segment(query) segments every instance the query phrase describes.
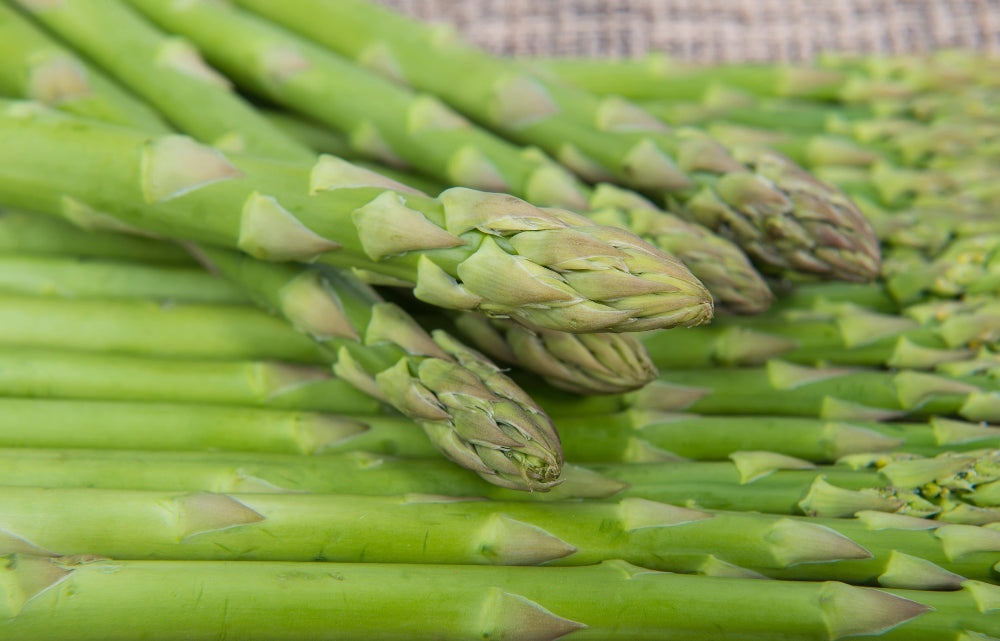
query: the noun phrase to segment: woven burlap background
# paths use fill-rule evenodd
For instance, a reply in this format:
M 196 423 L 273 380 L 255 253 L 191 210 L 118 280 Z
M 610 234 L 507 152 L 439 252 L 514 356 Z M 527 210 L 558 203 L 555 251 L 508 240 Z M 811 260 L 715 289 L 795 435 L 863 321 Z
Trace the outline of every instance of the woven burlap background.
M 472 41 L 494 53 L 551 56 L 638 56 L 654 48 L 684 59 L 702 62 L 784 60 L 804 60 L 824 51 L 885 53 L 896 52 L 922 52 L 937 48 L 960 47 L 1000 53 L 1000 0 L 379 0 L 385 4 L 427 20 L 453 23 Z

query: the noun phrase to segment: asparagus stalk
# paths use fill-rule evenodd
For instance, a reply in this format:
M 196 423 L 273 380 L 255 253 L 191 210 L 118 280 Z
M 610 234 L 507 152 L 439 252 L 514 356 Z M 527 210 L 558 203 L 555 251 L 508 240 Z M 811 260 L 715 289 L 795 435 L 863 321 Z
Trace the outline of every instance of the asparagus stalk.
M 0 349 L 0 396 L 195 403 L 299 409 L 325 412 L 370 414 L 379 411 L 380 404 L 345 381 L 333 378 L 327 369 L 270 361 L 210 361 L 145 358 L 106 354 L 9 347 Z
M 832 420 L 885 420 L 913 416 L 956 416 L 972 421 L 997 421 L 1000 417 L 996 406 L 1000 397 L 996 382 L 984 376 L 953 377 L 907 370 L 896 372 L 844 367 L 812 367 L 773 360 L 758 368 L 721 369 L 713 368 L 661 372 L 658 380 L 639 391 L 623 395 L 581 399 L 539 389 L 535 397 L 554 417 L 631 409 L 728 415 L 744 414 L 817 417 Z
M 954 298 L 966 295 L 983 295 L 996 296 L 1000 291 L 1000 233 L 955 239 L 931 260 L 916 252 L 894 251 L 888 256 L 884 271 L 886 286 L 895 298 L 905 303 L 913 303 L 929 297 Z
M 843 518 L 870 511 L 926 517 L 961 524 L 985 524 L 1000 521 L 1000 500 L 997 496 L 997 451 L 942 455 L 928 459 L 905 456 L 862 455 L 838 465 L 822 466 L 770 452 L 734 452 L 731 462 L 597 463 L 564 468 L 565 482 L 546 493 L 531 493 L 499 487 L 441 459 L 399 459 L 362 452 L 311 456 L 234 452 L 187 452 L 18 448 L 0 450 L 0 482 L 9 487 L 89 487 L 105 489 L 237 492 L 299 492 L 330 494 L 386 495 L 412 493 L 533 501 L 587 498 L 634 498 L 699 508 Z
M 99 449 L 248 451 L 252 452 L 328 454 L 358 450 L 410 458 L 425 458 L 438 453 L 410 419 L 374 414 L 331 415 L 292 410 L 154 402 L 128 402 L 0 397 L 0 447 L 51 447 Z M 852 454 L 899 451 L 932 457 L 945 452 L 1000 447 L 1000 432 L 997 428 L 936 417 L 925 423 L 888 423 L 763 416 L 716 416 L 633 411 L 589 416 L 560 416 L 555 421 L 563 439 L 563 451 L 571 461 L 641 463 L 693 460 L 724 460 L 737 451 L 769 451 L 818 463 L 831 462 Z
M 774 357 L 796 363 L 877 366 L 905 369 L 931 369 L 943 363 L 971 360 L 982 346 L 996 347 L 1000 338 L 1000 303 L 994 299 L 940 302 L 914 306 L 898 315 L 877 313 L 849 303 L 777 312 L 764 317 L 737 323 L 723 316 L 710 326 L 679 335 L 666 332 L 651 333 L 644 341 L 658 366 L 672 369 L 709 367 L 713 365 L 759 365 Z
M 960 592 L 938 595 L 913 591 L 888 592 L 836 583 L 781 582 L 695 577 L 645 570 L 619 560 L 578 568 L 547 568 L 370 564 L 318 564 L 257 562 L 61 560 L 8 555 L 2 577 L 9 606 L 3 611 L 5 627 L 25 641 L 50 638 L 115 639 L 141 634 L 162 639 L 210 639 L 225 633 L 249 640 L 321 637 L 332 639 L 457 639 L 486 637 L 554 639 L 570 634 L 584 638 L 655 639 L 667 634 L 679 640 L 707 639 L 726 634 L 748 639 L 836 639 L 872 635 L 880 638 L 957 639 L 964 630 L 993 633 L 996 623 L 978 602 L 995 588 L 970 580 Z
M 79 258 L 40 254 L 16 254 L 0 253 L 0 291 L 9 294 L 39 296 L 50 296 L 72 299 L 128 300 L 138 297 L 165 302 L 205 303 L 217 305 L 233 305 L 247 302 L 247 296 L 225 281 L 200 269 L 186 266 L 171 266 L 86 258 Z M 108 255 L 113 255 L 119 249 L 129 250 L 128 242 L 120 248 L 108 242 Z
M 20 96 L 52 105 L 73 113 L 126 125 L 140 127 L 149 131 L 164 134 L 171 131 L 157 113 L 124 91 L 91 66 L 83 62 L 62 46 L 55 42 L 12 8 L 4 4 L 0 8 L 0 57 L 5 62 L 0 68 L 0 96 Z
M 402 284 L 414 284 L 417 297 L 442 306 L 510 316 L 543 327 L 573 331 L 634 330 L 702 322 L 711 316 L 711 301 L 705 289 L 681 264 L 622 230 L 594 226 L 586 219 L 563 211 L 543 211 L 513 197 L 453 187 L 437 199 L 386 189 L 387 179 L 326 156 L 314 168 L 250 157 L 228 158 L 185 137 L 150 138 L 133 132 L 65 117 L 22 103 L 8 103 L 0 120 L 5 142 L 0 160 L 0 198 L 4 202 L 76 219 L 77 223 L 120 230 L 133 228 L 237 248 L 254 256 L 274 260 L 317 259 L 330 264 L 371 270 Z M 392 224 L 400 233 L 385 235 L 385 224 Z
M 531 398 L 483 356 L 462 345 L 441 330 L 428 335 L 400 306 L 383 301 L 373 290 L 346 272 L 318 271 L 260 261 L 233 251 L 203 247 L 197 251 L 209 267 L 237 283 L 262 306 L 284 316 L 294 327 L 328 349 L 335 374 L 378 399 L 383 400 L 420 424 L 433 442 L 449 459 L 473 470 L 491 482 L 510 488 L 546 490 L 557 484 L 563 459 L 556 429 Z
M 114 0 L 97 3 L 73 0 L 56 4 L 29 0 L 13 0 L 47 28 L 153 106 L 177 128 L 200 140 L 226 151 L 258 155 L 306 163 L 315 162 L 315 154 L 307 147 L 289 138 L 234 92 L 229 81 L 205 63 L 196 48 L 183 39 L 165 34 L 127 6 Z
M 832 580 L 910 589 L 958 589 L 963 578 L 988 581 L 1000 554 L 1000 533 L 969 525 L 942 525 L 870 512 L 856 520 L 779 517 L 748 513 L 705 512 L 638 499 L 602 503 L 490 501 L 413 496 L 189 493 L 80 489 L 7 488 L 0 500 L 4 515 L 0 528 L 0 553 L 54 554 L 60 556 L 92 555 L 125 560 L 304 561 L 432 564 L 580 566 L 618 558 L 651 570 L 724 576 L 778 576 L 783 579 Z M 130 524 L 127 533 L 116 534 L 123 524 Z M 422 547 L 412 546 L 414 540 L 426 541 Z
M 0 209 L 0 249 L 5 253 L 33 254 L 55 256 L 75 256 L 83 258 L 96 258 L 170 265 L 184 265 L 192 262 L 187 252 L 178 247 L 146 238 L 98 233 L 81 233 L 79 229 L 62 221 L 45 216 L 7 209 Z
M 698 131 L 671 131 L 640 108 L 617 97 L 604 99 L 513 62 L 506 62 L 459 43 L 454 38 L 363 1 L 339 2 L 302 2 L 280 7 L 253 0 L 238 3 L 379 71 L 422 90 L 432 92 L 457 109 L 523 144 L 537 145 L 590 181 L 614 181 L 642 190 L 664 192 L 693 219 L 738 242 L 755 260 L 773 267 L 800 270 L 848 280 L 870 280 L 878 273 L 878 244 L 863 216 L 844 195 L 817 181 L 783 157 L 770 153 L 733 158 L 720 144 Z M 145 8 L 158 3 L 135 0 Z M 170 23 L 179 29 L 180 19 Z

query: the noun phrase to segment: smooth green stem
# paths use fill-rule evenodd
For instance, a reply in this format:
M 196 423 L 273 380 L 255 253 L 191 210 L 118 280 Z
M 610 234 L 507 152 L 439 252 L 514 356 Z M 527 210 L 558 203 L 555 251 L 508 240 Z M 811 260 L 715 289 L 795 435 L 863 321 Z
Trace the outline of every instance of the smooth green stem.
M 9 555 L 1 575 L 5 609 L 0 611 L 0 624 L 14 637 L 28 641 L 56 637 L 68 640 L 146 638 L 198 641 L 230 636 L 250 641 L 313 638 L 331 639 L 454 640 L 474 638 L 555 639 L 568 634 L 577 639 L 662 639 L 665 633 L 680 641 L 718 639 L 720 634 L 751 640 L 807 641 L 869 634 L 878 635 L 895 627 L 957 634 L 958 617 L 976 612 L 974 599 L 963 591 L 933 599 L 952 620 L 943 615 L 922 624 L 930 609 L 917 601 L 924 593 L 906 592 L 904 597 L 838 583 L 763 582 L 744 579 L 705 578 L 647 571 L 618 560 L 580 568 L 533 568 L 470 566 L 179 561 L 52 560 Z M 998 624 L 991 615 L 968 622 L 973 629 L 992 632 Z
M 268 361 L 210 361 L 145 358 L 107 354 L 20 348 L 0 349 L 0 395 L 7 396 L 107 400 L 196 403 L 255 406 L 346 413 L 374 413 L 381 407 L 378 403 L 342 380 L 334 379 L 326 369 Z
M 787 579 L 830 580 L 894 587 L 958 588 L 961 578 L 948 572 L 960 572 L 964 577 L 990 581 L 992 567 L 1000 558 L 1000 535 L 971 526 L 947 526 L 912 529 L 916 520 L 901 519 L 900 527 L 881 529 L 870 514 L 856 520 L 794 518 L 748 513 L 704 512 L 638 499 L 624 499 L 608 503 L 488 501 L 427 496 L 388 496 L 186 493 L 90 489 L 8 488 L 0 498 L 0 554 L 19 552 L 60 555 L 93 555 L 123 560 L 199 560 L 364 562 L 431 564 L 580 566 L 618 558 L 648 569 L 684 573 L 755 573 Z M 896 573 L 900 555 L 928 561 L 922 573 L 915 566 Z

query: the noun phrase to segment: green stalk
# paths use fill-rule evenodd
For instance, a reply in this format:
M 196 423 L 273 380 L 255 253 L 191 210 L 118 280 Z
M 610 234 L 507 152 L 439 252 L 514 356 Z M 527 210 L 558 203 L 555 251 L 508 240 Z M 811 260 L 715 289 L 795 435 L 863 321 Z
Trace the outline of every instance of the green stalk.
M 268 361 L 208 361 L 143 358 L 131 356 L 22 348 L 2 348 L 0 352 L 0 395 L 7 396 L 106 400 L 195 403 L 267 407 L 331 412 L 368 414 L 379 411 L 380 405 L 345 381 L 333 378 L 326 369 Z
M 1000 533 L 970 525 L 938 525 L 916 519 L 869 513 L 856 520 L 791 518 L 747 513 L 704 512 L 633 498 L 608 503 L 487 501 L 446 497 L 195 493 L 7 487 L 0 501 L 0 554 L 22 553 L 65 556 L 90 555 L 125 560 L 305 561 L 432 564 L 581 566 L 618 558 L 651 570 L 724 576 L 778 576 L 783 579 L 831 580 L 913 589 L 959 589 L 963 577 L 990 581 L 993 566 L 1000 558 Z M 843 531 L 857 533 L 853 541 Z
M 581 639 L 660 639 L 666 634 L 680 641 L 715 639 L 721 634 L 750 640 L 779 639 L 799 641 L 886 634 L 886 638 L 955 639 L 964 628 L 992 633 L 997 625 L 993 616 L 982 616 L 974 597 L 995 588 L 971 581 L 958 593 L 937 595 L 906 591 L 904 596 L 836 583 L 779 582 L 697 577 L 647 571 L 619 560 L 581 568 L 537 568 L 423 565 L 176 561 L 52 560 L 10 555 L 0 576 L 6 608 L 0 612 L 0 623 L 19 639 L 126 639 L 139 635 L 160 639 L 216 639 L 222 633 L 249 640 L 317 638 L 442 639 L 495 638 L 552 640 L 568 634 Z M 935 603 L 936 613 L 918 601 L 922 598 Z
M 335 416 L 302 411 L 157 402 L 134 402 L 29 398 L 0 398 L 0 447 L 52 447 L 100 449 L 245 451 L 267 453 L 338 453 L 358 450 L 417 459 L 438 453 L 410 419 L 372 414 Z M 830 421 L 797 417 L 745 416 L 712 416 L 633 411 L 622 413 L 556 417 L 555 422 L 563 438 L 563 450 L 569 461 L 636 463 L 667 462 L 682 460 L 725 460 L 738 451 L 769 451 L 818 463 L 832 462 L 850 454 L 901 451 L 925 456 L 1000 447 L 1000 432 L 994 427 L 933 417 L 928 423 L 882 423 L 866 421 Z
M 767 452 L 736 452 L 729 462 L 595 463 L 564 468 L 565 482 L 548 492 L 528 493 L 495 485 L 441 459 L 396 459 L 359 451 L 310 457 L 244 452 L 189 452 L 18 448 L 0 450 L 0 484 L 9 486 L 88 487 L 107 489 L 236 492 L 289 492 L 296 493 L 386 495 L 410 493 L 533 501 L 587 498 L 632 498 L 712 509 L 843 518 L 870 511 L 929 517 L 945 522 L 982 524 L 1000 521 L 996 452 L 943 455 L 927 459 L 904 456 L 860 455 L 839 465 L 819 466 L 803 460 Z
M 59 255 L 0 253 L 0 291 L 8 294 L 58 297 L 68 299 L 125 300 L 139 298 L 163 302 L 202 303 L 217 305 L 236 305 L 247 302 L 247 296 L 225 281 L 198 268 L 152 263 L 148 264 L 81 257 L 64 257 Z M 109 252 L 99 252 L 113 257 L 116 251 L 115 244 L 108 242 Z M 128 250 L 130 245 L 126 242 L 121 249 Z M 82 253 L 98 254 L 97 248 L 92 247 L 95 251 Z M 68 251 L 63 255 L 73 255 Z
M 5 62 L 0 68 L 0 96 L 20 96 L 54 106 L 79 115 L 142 128 L 163 135 L 171 130 L 156 112 L 124 91 L 91 66 L 81 61 L 72 53 L 35 27 L 31 22 L 4 3 L 0 8 L 0 58 Z
M 97 233 L 82 233 L 78 228 L 47 216 L 0 208 L 0 249 L 5 253 L 70 256 L 171 265 L 189 265 L 192 261 L 189 253 L 174 245 L 136 236 L 126 236 Z
M 635 99 L 677 98 L 692 100 L 700 99 L 717 85 L 729 86 L 760 96 L 798 97 L 824 101 L 857 102 L 880 97 L 910 96 L 914 91 L 899 83 L 888 81 L 871 81 L 862 74 L 814 66 L 771 64 L 738 64 L 707 66 L 690 65 L 656 53 L 640 59 L 614 61 L 580 59 L 544 60 L 544 67 L 568 81 L 598 94 L 613 94 Z
M 0 346 L 38 348 L 166 358 L 216 360 L 277 360 L 295 363 L 324 364 L 329 360 L 315 342 L 295 331 L 285 322 L 250 307 L 235 305 L 162 304 L 150 301 L 72 300 L 48 297 L 0 295 Z
M 313 168 L 250 157 L 230 158 L 180 135 L 152 139 L 137 133 L 61 116 L 25 103 L 8 103 L 0 117 L 0 201 L 66 217 L 85 226 L 120 230 L 138 229 L 240 249 L 255 257 L 284 261 L 314 259 L 330 264 L 373 271 L 400 284 L 413 284 L 418 298 L 442 306 L 511 316 L 539 326 L 578 332 L 636 330 L 706 321 L 712 313 L 709 294 L 684 266 L 620 229 L 593 226 L 588 219 L 558 210 L 543 211 L 513 197 L 453 187 L 437 199 L 385 188 L 401 187 L 387 179 L 327 156 Z M 399 234 L 385 235 L 386 224 L 392 224 Z
M 13 0 L 48 29 L 154 107 L 177 128 L 200 140 L 226 151 L 258 155 L 307 163 L 315 162 L 315 154 L 307 147 L 288 138 L 232 90 L 229 80 L 208 66 L 202 59 L 196 48 L 183 39 L 162 32 L 124 4 L 111 0 L 94 3 L 87 0 L 72 0 L 56 4 L 30 0 Z
M 196 251 L 208 267 L 240 285 L 259 305 L 278 314 L 322 347 L 337 376 L 378 399 L 383 400 L 421 425 L 433 443 L 451 460 L 504 487 L 543 491 L 557 484 L 562 460 L 558 434 L 548 418 L 528 396 L 486 358 L 464 346 L 443 331 L 426 332 L 403 309 L 380 298 L 372 289 L 346 271 L 320 270 L 265 262 L 228 250 L 203 247 Z
M 710 326 L 683 333 L 659 332 L 647 336 L 644 341 L 658 367 L 674 369 L 710 367 L 714 365 L 737 366 L 755 366 L 777 357 L 786 361 L 812 365 L 827 364 L 884 367 L 902 369 L 932 369 L 944 363 L 972 360 L 980 348 L 1000 346 L 1000 303 L 993 299 L 933 303 L 911 307 L 899 315 L 878 313 L 848 303 L 780 311 L 752 319 L 719 318 Z
M 636 189 L 669 194 L 668 202 L 696 221 L 737 242 L 755 261 L 773 267 L 816 273 L 832 278 L 864 281 L 874 279 L 879 264 L 877 242 L 863 216 L 843 194 L 823 184 L 775 153 L 751 154 L 736 159 L 717 142 L 698 130 L 672 131 L 654 117 L 618 96 L 600 97 L 515 62 L 494 58 L 460 42 L 456 38 L 365 1 L 325 2 L 321 0 L 279 6 L 255 0 L 240 0 L 239 4 L 292 29 L 375 70 L 436 96 L 465 114 L 520 143 L 540 147 L 591 182 L 616 182 Z M 189 4 L 174 14 L 196 15 Z M 156 0 L 133 0 L 147 8 Z M 170 24 L 179 29 L 180 18 Z
M 1000 292 L 1000 234 L 988 234 L 955 239 L 931 260 L 914 252 L 894 251 L 888 255 L 884 271 L 885 285 L 895 298 L 904 303 L 912 303 L 929 298 L 956 298 L 969 295 L 997 296 Z
M 32 398 L 0 398 L 0 447 L 92 449 L 96 450 L 219 451 L 288 454 L 335 454 L 354 451 L 370 451 L 381 454 L 420 458 L 437 456 L 437 452 L 414 422 L 406 418 L 367 413 L 346 416 L 296 410 L 283 410 L 244 406 L 230 406 L 147 401 L 135 402 Z

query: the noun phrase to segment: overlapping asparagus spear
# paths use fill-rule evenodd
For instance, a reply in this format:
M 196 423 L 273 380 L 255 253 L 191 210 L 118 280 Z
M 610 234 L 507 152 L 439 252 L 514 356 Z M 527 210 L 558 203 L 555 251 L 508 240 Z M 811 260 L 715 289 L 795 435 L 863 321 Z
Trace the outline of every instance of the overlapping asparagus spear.
M 42 555 L 94 555 L 119 559 L 365 562 L 430 564 L 579 566 L 619 558 L 651 570 L 726 576 L 842 581 L 910 589 L 958 589 L 963 579 L 992 580 L 992 568 L 1000 559 L 1000 533 L 989 529 L 871 513 L 854 520 L 772 516 L 760 514 L 693 510 L 634 498 L 604 503 L 482 501 L 447 497 L 196 493 L 79 489 L 7 488 L 0 500 L 5 515 L 0 523 L 0 555 L 18 552 Z M 128 534 L 113 536 L 123 523 L 129 523 Z M 375 541 L 374 532 L 394 532 Z M 421 548 L 411 545 L 414 540 L 427 541 Z
M 615 181 L 644 190 L 668 192 L 690 217 L 737 241 L 756 260 L 769 265 L 817 273 L 850 280 L 870 280 L 878 270 L 878 246 L 861 213 L 841 193 L 817 181 L 777 153 L 754 154 L 736 159 L 715 141 L 698 131 L 670 131 L 652 116 L 619 98 L 603 99 L 515 63 L 502 61 L 457 42 L 455 38 L 364 2 L 303 2 L 281 7 L 248 0 L 240 4 L 416 88 L 433 93 L 461 111 L 520 142 L 539 146 L 592 181 Z M 200 9 L 136 0 L 142 8 L 177 29 Z
M 779 582 L 697 577 L 649 571 L 618 560 L 581 568 L 544 568 L 371 564 L 321 564 L 250 562 L 115 561 L 100 559 L 49 559 L 9 554 L 0 577 L 6 607 L 0 613 L 4 627 L 26 641 L 76 634 L 81 639 L 123 638 L 118 628 L 130 635 L 182 628 L 190 639 L 210 639 L 226 633 L 250 640 L 321 636 L 331 639 L 381 638 L 385 639 L 502 638 L 555 639 L 559 637 L 653 639 L 667 633 L 679 640 L 698 640 L 731 633 L 745 639 L 831 639 L 872 637 L 910 640 L 975 638 L 967 635 L 996 633 L 992 602 L 996 588 L 976 581 L 965 582 L 961 591 L 940 594 L 852 587 L 841 583 Z

